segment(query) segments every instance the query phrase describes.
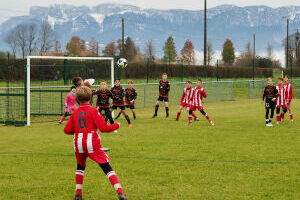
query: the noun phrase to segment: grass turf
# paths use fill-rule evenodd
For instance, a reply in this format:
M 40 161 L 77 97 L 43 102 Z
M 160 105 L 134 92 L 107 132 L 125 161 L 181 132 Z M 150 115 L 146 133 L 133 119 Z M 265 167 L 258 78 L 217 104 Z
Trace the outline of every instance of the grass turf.
M 300 177 L 300 141 L 298 120 L 300 116 L 300 100 L 293 101 L 296 122 L 292 123 L 287 120 L 282 125 L 266 128 L 264 122 L 264 109 L 262 105 L 258 104 L 259 100 L 250 100 L 240 99 L 229 102 L 206 103 L 206 111 L 217 124 L 214 128 L 197 112 L 201 120 L 190 127 L 185 126 L 187 115 L 184 111 L 179 122 L 175 122 L 174 118 L 176 114 L 177 107 L 171 106 L 171 118 L 165 120 L 163 107 L 159 111 L 159 118 L 151 119 L 153 108 L 137 109 L 138 119 L 133 122 L 134 127 L 130 128 L 126 126 L 125 120 L 121 117 L 122 128 L 117 133 L 101 134 L 103 146 L 113 149 L 108 153 L 112 159 L 111 165 L 118 175 L 128 197 L 135 200 L 145 199 L 149 200 L 190 199 L 299 199 Z M 63 135 L 63 127 L 53 123 L 38 123 L 29 128 L 19 128 L 7 126 L 0 127 L 0 199 L 72 199 L 74 194 L 74 175 L 76 163 L 73 151 L 72 136 Z M 90 200 L 99 199 L 111 200 L 116 198 L 115 192 L 97 164 L 88 159 L 83 193 L 85 198 Z

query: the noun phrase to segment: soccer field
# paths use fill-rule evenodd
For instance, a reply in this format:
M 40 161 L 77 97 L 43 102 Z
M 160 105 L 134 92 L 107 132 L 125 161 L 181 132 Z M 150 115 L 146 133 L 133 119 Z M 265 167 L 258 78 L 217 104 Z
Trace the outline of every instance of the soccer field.
M 174 121 L 178 106 L 170 107 L 171 117 L 166 120 L 163 107 L 160 107 L 158 118 L 152 120 L 153 108 L 137 109 L 137 115 L 138 119 L 133 122 L 133 128 L 128 128 L 123 116 L 120 120 L 122 124 L 118 134 L 112 133 L 101 134 L 103 146 L 112 148 L 108 154 L 112 159 L 111 165 L 116 172 L 127 195 L 130 200 L 167 200 L 175 199 L 182 200 L 205 199 L 211 200 L 230 199 L 258 199 L 295 200 L 300 199 L 300 127 L 298 122 L 300 118 L 300 100 L 293 100 L 295 122 L 291 123 L 288 119 L 282 124 L 269 128 L 265 127 L 264 112 L 264 106 L 259 104 L 259 100 L 239 99 L 235 101 L 210 103 L 205 104 L 206 110 L 215 123 L 215 127 L 211 127 L 205 118 L 196 113 L 200 117 L 200 121 L 195 123 L 190 127 L 186 126 L 187 114 L 183 112 L 179 122 Z M 21 128 L 6 126 L 0 127 L 0 199 L 73 199 L 75 191 L 75 173 L 76 163 L 73 151 L 73 137 L 63 134 L 63 126 L 52 123 L 35 123 L 29 128 L 25 127 Z M 103 199 L 108 200 L 117 199 L 115 192 L 104 174 L 97 164 L 89 160 L 87 164 L 83 191 L 84 199 L 89 200 Z

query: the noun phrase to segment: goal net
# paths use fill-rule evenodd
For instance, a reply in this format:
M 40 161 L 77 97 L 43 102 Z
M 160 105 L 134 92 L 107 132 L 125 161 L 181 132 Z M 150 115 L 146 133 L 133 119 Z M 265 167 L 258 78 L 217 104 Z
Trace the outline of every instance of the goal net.
M 96 84 L 101 80 L 105 80 L 108 82 L 108 86 L 114 82 L 114 59 L 111 57 L 68 57 L 46 56 L 29 56 L 27 59 L 27 89 L 26 93 L 27 101 L 26 108 L 27 116 L 27 125 L 30 126 L 31 120 L 40 120 L 46 118 L 41 116 L 57 116 L 63 114 L 65 109 L 65 99 L 70 90 L 73 78 L 79 76 L 85 79 L 92 78 L 96 79 Z

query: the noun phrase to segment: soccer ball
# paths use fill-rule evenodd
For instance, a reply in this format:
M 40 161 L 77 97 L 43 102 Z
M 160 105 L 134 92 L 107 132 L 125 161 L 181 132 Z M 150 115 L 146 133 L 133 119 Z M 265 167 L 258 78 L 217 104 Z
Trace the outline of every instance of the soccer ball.
M 95 79 L 87 79 L 85 80 L 84 81 L 84 85 L 90 88 L 91 88 L 95 81 Z
M 128 63 L 127 64 L 127 60 L 124 58 L 120 58 L 117 62 L 118 67 L 122 68 L 126 68 Z

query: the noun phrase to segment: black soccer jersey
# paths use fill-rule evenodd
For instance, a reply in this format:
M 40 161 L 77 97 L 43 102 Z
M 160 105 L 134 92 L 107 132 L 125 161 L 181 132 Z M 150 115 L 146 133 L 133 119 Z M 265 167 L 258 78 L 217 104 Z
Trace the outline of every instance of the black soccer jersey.
M 268 103 L 272 103 L 272 99 L 275 98 L 277 98 L 278 94 L 278 92 L 275 86 L 268 86 L 270 85 L 266 86 L 263 94 L 263 102 L 266 98 L 266 102 Z

